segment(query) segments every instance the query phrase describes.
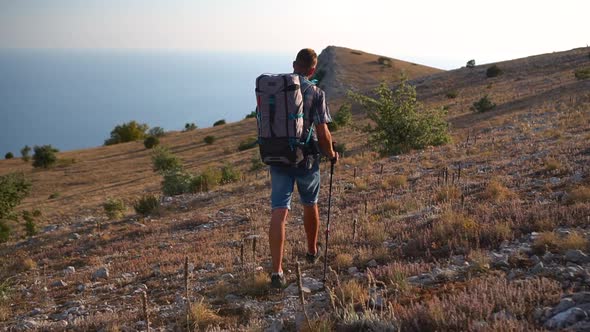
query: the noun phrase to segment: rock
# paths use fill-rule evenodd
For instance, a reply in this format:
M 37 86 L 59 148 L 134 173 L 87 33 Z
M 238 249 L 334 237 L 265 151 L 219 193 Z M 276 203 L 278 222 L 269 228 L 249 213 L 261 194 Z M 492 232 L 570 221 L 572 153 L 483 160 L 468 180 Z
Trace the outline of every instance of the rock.
M 214 263 L 206 263 L 205 268 L 207 271 L 211 271 L 215 270 L 216 266 L 216 264 Z
M 68 266 L 63 272 L 64 276 L 67 276 L 75 273 L 76 272 L 75 267 L 71 266 Z
M 58 228 L 58 226 L 56 225 L 49 225 L 45 227 L 44 226 L 43 233 L 45 233 L 52 232 L 57 230 Z
M 563 298 L 560 302 L 556 307 L 552 309 L 552 314 L 554 315 L 558 314 L 575 306 L 575 303 L 572 298 Z
M 311 292 L 316 292 L 323 289 L 324 287 L 323 283 L 322 282 L 310 277 L 303 277 L 302 280 L 303 287 L 303 291 L 306 293 Z M 284 291 L 286 294 L 295 296 L 299 294 L 299 291 L 297 283 L 292 283 Z
M 109 277 L 109 270 L 105 267 L 101 267 L 92 274 L 92 280 L 104 279 L 108 279 Z
M 34 316 L 38 315 L 42 313 L 42 309 L 38 308 L 34 308 L 29 314 L 29 316 Z
M 465 259 L 463 255 L 455 255 L 451 257 L 451 260 L 452 264 L 459 266 L 460 266 L 464 265 Z
M 374 268 L 378 266 L 378 265 L 377 261 L 373 259 L 374 260 L 369 261 L 367 264 L 368 267 Z
M 236 301 L 241 299 L 242 298 L 234 294 L 229 294 L 225 296 L 225 300 L 229 302 L 231 302 Z
M 68 284 L 61 280 L 54 282 L 51 284 L 51 287 L 66 287 L 67 285 Z
M 74 240 L 77 240 L 81 238 L 80 234 L 76 233 L 72 233 L 74 234 L 71 234 L 70 238 Z
M 347 271 L 349 274 L 353 275 L 357 273 L 358 272 L 358 268 L 353 266 L 354 267 L 349 267 Z
M 552 185 L 556 185 L 560 183 L 562 181 L 559 178 L 555 177 L 551 177 L 549 180 L 549 181 Z
M 80 292 L 81 292 L 85 291 L 86 287 L 84 284 L 80 284 L 77 286 L 77 290 Z
M 590 292 L 581 292 L 573 294 L 572 299 L 576 305 L 578 305 L 586 303 L 590 303 Z
M 541 262 L 539 262 L 532 270 L 531 268 L 531 273 L 537 275 L 535 274 L 540 274 L 544 272 L 545 271 L 544 264 Z
M 580 250 L 567 250 L 565 254 L 565 260 L 575 263 L 580 264 L 582 264 L 590 262 L 590 257 L 588 256 Z
M 24 319 L 23 321 L 19 322 L 15 329 L 18 331 L 27 331 L 35 329 L 38 327 L 38 323 L 35 320 L 31 319 Z
M 49 315 L 49 319 L 56 321 L 62 321 L 67 319 L 68 318 L 68 314 L 64 312 L 62 313 L 54 313 Z
M 221 278 L 225 280 L 232 280 L 234 279 L 234 275 L 230 273 L 226 273 L 222 275 Z
M 265 332 L 278 332 L 283 331 L 283 321 L 280 319 L 273 319 L 269 325 L 269 326 L 266 330 L 265 328 Z
M 575 324 L 580 321 L 587 318 L 588 316 L 585 311 L 576 307 L 574 307 L 569 309 L 554 316 L 546 322 L 544 326 L 549 329 L 561 329 L 569 326 Z
M 542 256 L 543 261 L 547 262 L 551 262 L 554 258 L 555 260 L 555 255 L 550 252 L 546 252 L 543 256 L 543 258 Z
M 427 273 L 425 273 L 407 278 L 407 281 L 410 283 L 424 285 L 429 285 L 434 283 L 435 281 L 432 275 Z
M 541 260 L 537 255 L 533 255 L 530 259 L 531 263 L 534 265 L 536 265 L 541 262 Z

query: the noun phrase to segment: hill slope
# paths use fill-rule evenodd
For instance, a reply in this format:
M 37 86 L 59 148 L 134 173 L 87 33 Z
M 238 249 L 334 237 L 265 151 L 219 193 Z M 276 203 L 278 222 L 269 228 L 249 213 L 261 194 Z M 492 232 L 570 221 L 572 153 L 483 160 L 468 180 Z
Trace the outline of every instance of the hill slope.
M 358 330 L 363 323 L 375 329 L 398 328 L 409 331 L 450 330 L 516 331 L 570 328 L 579 331 L 587 331 L 590 283 L 590 225 L 590 80 L 576 80 L 574 70 L 590 67 L 589 48 L 584 48 L 497 63 L 504 73 L 491 79 L 484 74 L 490 64 L 413 78 L 421 101 L 428 107 L 446 107 L 455 143 L 384 159 L 368 149 L 364 135 L 347 127 L 334 133 L 337 141 L 346 143 L 348 152 L 335 169 L 329 263 L 334 270 L 328 281 L 333 297 L 321 289 L 322 267 L 303 265 L 304 283 L 313 292 L 306 295 L 306 308 L 315 328 L 322 324 L 332 330 Z M 139 142 L 61 153 L 62 165 L 48 170 L 34 170 L 19 160 L 0 161 L 0 174 L 22 170 L 33 182 L 33 193 L 18 209 L 42 209 L 41 233 L 29 239 L 21 239 L 22 225 L 12 224 L 16 232 L 8 243 L 0 245 L 0 329 L 81 330 L 145 330 L 139 290 L 147 294 L 152 328 L 160 330 L 185 329 L 187 292 L 194 312 L 189 323 L 198 329 L 215 326 L 230 330 L 302 330 L 305 326 L 295 284 L 280 295 L 267 289 L 269 252 L 266 234 L 270 214 L 268 172 L 250 170 L 256 150 L 237 151 L 238 144 L 255 133 L 255 121 L 251 119 L 218 127 L 171 133 L 162 139 L 194 173 L 227 163 L 244 172 L 241 181 L 218 187 L 214 191 L 163 198 L 160 212 L 144 219 L 129 209 L 123 219 L 107 220 L 100 205 L 108 197 L 122 198 L 129 203 L 143 193 L 159 193 L 161 177 L 151 170 L 150 153 Z M 301 210 L 296 197 L 287 230 L 285 265 L 292 283 L 297 262 L 305 255 Z M 486 113 L 474 113 L 468 108 L 486 94 L 499 106 Z M 325 221 L 328 169 L 322 164 L 321 216 Z M 358 75 L 352 82 L 371 82 L 356 88 L 369 91 L 375 79 Z M 202 139 L 209 134 L 218 137 L 218 144 L 206 145 Z M 355 115 L 355 125 L 366 121 L 360 109 Z M 188 293 L 185 288 L 184 263 L 188 260 Z M 100 267 L 108 268 L 109 276 L 98 274 Z

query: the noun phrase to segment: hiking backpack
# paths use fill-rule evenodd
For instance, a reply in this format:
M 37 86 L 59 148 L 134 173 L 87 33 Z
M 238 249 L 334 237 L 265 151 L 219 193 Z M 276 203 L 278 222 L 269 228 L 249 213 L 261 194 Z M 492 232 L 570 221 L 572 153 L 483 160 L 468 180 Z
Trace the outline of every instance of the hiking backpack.
M 306 157 L 313 130 L 313 125 L 306 126 L 304 121 L 310 121 L 309 116 L 304 111 L 303 93 L 314 84 L 296 74 L 262 74 L 256 80 L 256 85 L 258 137 L 261 158 L 264 163 L 268 165 L 286 166 L 297 167 Z

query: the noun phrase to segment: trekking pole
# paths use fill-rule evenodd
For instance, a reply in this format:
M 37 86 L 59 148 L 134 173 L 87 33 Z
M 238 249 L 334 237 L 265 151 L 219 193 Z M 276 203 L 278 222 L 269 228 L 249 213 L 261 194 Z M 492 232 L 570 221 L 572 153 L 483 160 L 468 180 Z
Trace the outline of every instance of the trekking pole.
M 325 284 L 326 280 L 327 262 L 328 244 L 330 228 L 331 201 L 332 191 L 332 182 L 334 170 L 335 163 L 335 159 L 331 160 L 330 179 L 329 187 L 328 210 L 328 214 L 325 235 L 325 243 L 324 262 L 323 281 Z

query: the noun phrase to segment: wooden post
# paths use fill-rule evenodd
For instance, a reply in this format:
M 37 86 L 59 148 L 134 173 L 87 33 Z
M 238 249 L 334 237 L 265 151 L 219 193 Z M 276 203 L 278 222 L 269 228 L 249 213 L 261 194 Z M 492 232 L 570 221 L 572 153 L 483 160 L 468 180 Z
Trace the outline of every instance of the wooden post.
M 189 282 L 188 261 L 188 256 L 185 257 L 184 268 L 184 284 L 185 288 L 186 306 L 186 313 L 187 331 L 190 331 L 190 326 L 189 322 L 190 320 L 191 304 L 189 296 Z
M 150 324 L 148 312 L 148 304 L 147 293 L 144 291 L 141 292 L 142 308 L 144 319 L 146 323 L 146 328 L 148 332 L 150 331 Z

